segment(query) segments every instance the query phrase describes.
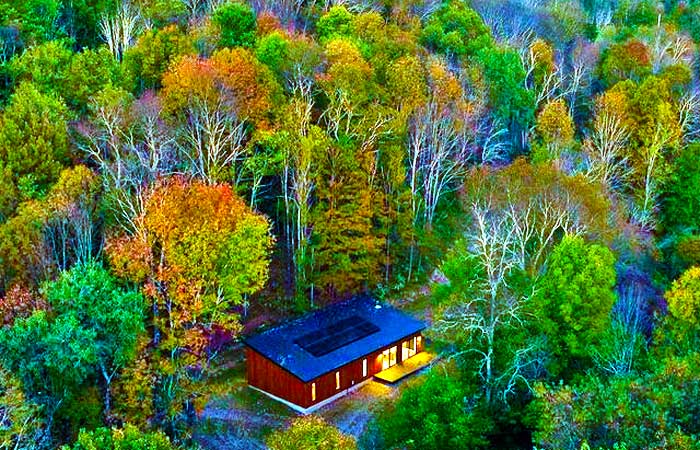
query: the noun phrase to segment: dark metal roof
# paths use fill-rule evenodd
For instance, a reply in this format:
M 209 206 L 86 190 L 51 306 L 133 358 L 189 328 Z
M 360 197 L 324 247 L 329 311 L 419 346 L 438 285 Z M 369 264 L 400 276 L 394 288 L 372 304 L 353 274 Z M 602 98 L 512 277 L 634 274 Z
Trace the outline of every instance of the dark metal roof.
M 417 333 L 426 327 L 423 323 L 385 303 L 381 303 L 367 296 L 360 296 L 345 302 L 330 306 L 246 339 L 245 343 L 256 351 L 290 372 L 305 382 L 312 380 L 410 335 Z

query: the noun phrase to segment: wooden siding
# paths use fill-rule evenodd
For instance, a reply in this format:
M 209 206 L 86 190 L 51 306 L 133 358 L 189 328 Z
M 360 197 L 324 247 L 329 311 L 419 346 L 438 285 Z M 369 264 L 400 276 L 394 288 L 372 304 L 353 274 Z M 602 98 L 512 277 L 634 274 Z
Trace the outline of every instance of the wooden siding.
M 249 347 L 246 347 L 246 363 L 247 379 L 249 384 L 264 391 L 287 400 L 298 405 L 305 407 L 309 406 L 310 394 L 310 387 L 308 398 L 306 395 L 306 387 L 303 381 L 257 352 Z
M 248 383 L 253 386 L 305 408 L 309 407 L 350 388 L 382 371 L 382 363 L 381 356 L 382 352 L 397 345 L 397 363 L 401 363 L 402 353 L 402 342 L 422 335 L 418 333 L 404 338 L 362 357 L 306 383 L 294 375 L 249 347 L 246 350 Z M 367 359 L 368 376 L 362 377 L 363 359 Z M 316 401 L 311 400 L 312 383 L 316 383 Z M 340 388 L 336 389 L 336 372 L 340 372 Z M 417 353 L 423 351 L 423 338 L 416 348 Z

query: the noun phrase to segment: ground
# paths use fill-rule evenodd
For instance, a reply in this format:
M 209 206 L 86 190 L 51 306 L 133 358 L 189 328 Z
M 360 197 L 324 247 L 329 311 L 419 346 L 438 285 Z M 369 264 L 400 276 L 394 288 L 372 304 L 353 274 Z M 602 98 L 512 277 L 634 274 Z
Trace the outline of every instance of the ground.
M 297 413 L 286 406 L 248 387 L 245 378 L 245 365 L 242 358 L 235 358 L 210 384 L 218 384 L 222 394 L 215 396 L 202 413 L 195 439 L 206 449 L 236 450 L 241 449 L 263 449 L 266 436 L 275 429 L 283 428 Z M 321 416 L 344 432 L 359 438 L 364 431 L 373 411 L 382 400 L 397 397 L 398 387 L 388 386 L 374 381 L 370 381 L 351 393 L 319 409 L 316 413 Z

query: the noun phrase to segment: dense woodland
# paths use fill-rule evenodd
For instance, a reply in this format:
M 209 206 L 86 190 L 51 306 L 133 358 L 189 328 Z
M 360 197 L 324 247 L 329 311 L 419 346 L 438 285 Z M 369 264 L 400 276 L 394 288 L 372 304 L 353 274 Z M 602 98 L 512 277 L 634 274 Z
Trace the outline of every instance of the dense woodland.
M 388 300 L 413 298 L 430 312 L 430 347 L 444 357 L 440 366 L 404 385 L 399 398 L 382 406 L 361 436 L 347 436 L 316 416 L 295 419 L 287 429 L 272 430 L 266 441 L 272 449 L 468 449 L 491 448 L 584 449 L 700 449 L 700 2 L 693 0 L 250 0 L 0 0 L 0 449 L 196 449 L 199 414 L 216 391 L 207 381 L 245 333 L 365 291 Z

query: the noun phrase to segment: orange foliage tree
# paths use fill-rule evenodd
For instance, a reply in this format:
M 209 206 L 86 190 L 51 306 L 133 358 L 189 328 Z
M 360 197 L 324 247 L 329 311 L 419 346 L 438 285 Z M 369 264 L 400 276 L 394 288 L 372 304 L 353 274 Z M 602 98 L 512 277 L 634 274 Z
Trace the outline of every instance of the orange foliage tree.
M 207 103 L 211 105 L 223 98 L 232 104 L 232 111 L 240 118 L 249 120 L 254 124 L 263 128 L 267 127 L 277 98 L 280 94 L 280 88 L 268 67 L 258 61 L 250 51 L 242 48 L 223 49 L 215 53 L 208 59 L 192 56 L 184 57 L 165 74 L 162 81 L 163 87 L 162 94 L 166 111 L 179 112 L 191 105 L 193 101 Z
M 211 343 L 212 334 L 223 331 L 235 336 L 241 329 L 239 318 L 232 308 L 243 305 L 247 297 L 263 288 L 268 276 L 269 253 L 273 240 L 268 219 L 250 210 L 227 184 L 211 185 L 179 177 L 159 182 L 148 197 L 140 221 L 142 228 L 133 235 L 115 237 L 109 240 L 106 249 L 109 260 L 117 274 L 141 285 L 151 305 L 151 342 L 142 349 L 146 353 L 132 370 L 138 373 L 125 374 L 125 379 L 147 377 L 153 380 L 153 418 L 157 423 L 172 424 L 183 411 L 188 412 L 202 404 L 194 400 L 206 398 L 197 394 L 197 380 L 207 369 L 217 350 Z M 127 396 L 124 402 L 133 406 L 131 413 L 138 415 L 143 400 Z M 137 396 L 138 392 L 126 390 Z

